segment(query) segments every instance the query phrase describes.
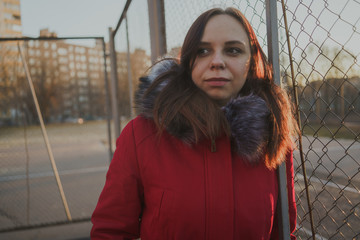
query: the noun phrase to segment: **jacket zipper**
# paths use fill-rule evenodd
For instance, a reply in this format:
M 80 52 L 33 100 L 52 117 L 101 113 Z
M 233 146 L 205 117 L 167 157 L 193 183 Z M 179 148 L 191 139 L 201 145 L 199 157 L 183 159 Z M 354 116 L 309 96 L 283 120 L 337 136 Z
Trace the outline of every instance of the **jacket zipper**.
M 211 152 L 216 152 L 216 143 L 214 139 L 211 139 Z

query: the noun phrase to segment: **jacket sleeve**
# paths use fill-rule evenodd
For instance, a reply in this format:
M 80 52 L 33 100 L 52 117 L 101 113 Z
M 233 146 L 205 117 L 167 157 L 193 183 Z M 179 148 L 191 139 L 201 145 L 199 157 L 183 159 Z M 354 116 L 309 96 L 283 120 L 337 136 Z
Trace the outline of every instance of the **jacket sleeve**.
M 288 202 L 289 208 L 289 216 L 290 226 L 291 240 L 296 240 L 296 235 L 295 237 L 294 233 L 296 229 L 296 223 L 297 213 L 295 197 L 294 181 L 294 177 L 293 156 L 293 151 L 291 151 L 287 154 L 286 160 L 286 164 L 287 186 Z M 274 240 L 278 240 L 279 238 L 278 214 L 275 214 L 275 217 L 271 235 L 271 239 Z
M 141 215 L 142 205 L 143 191 L 137 159 L 135 141 L 133 131 L 133 124 L 131 121 L 124 129 L 121 134 L 116 143 L 116 150 L 107 173 L 105 185 L 101 193 L 96 207 L 93 213 L 91 220 L 93 224 L 91 232 L 91 239 L 95 240 L 100 239 L 121 239 L 119 240 L 139 238 L 140 224 L 139 219 Z

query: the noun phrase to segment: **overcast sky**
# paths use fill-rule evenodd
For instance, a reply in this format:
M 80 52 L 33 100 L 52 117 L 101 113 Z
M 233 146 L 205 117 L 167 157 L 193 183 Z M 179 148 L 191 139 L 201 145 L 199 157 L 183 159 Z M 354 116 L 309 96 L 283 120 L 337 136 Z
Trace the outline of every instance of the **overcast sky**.
M 121 15 L 125 2 L 125 0 L 21 0 L 21 8 L 23 31 L 23 35 L 33 37 L 38 37 L 40 29 L 45 28 L 55 32 L 60 36 L 108 36 L 108 27 L 115 27 Z
M 21 0 L 21 8 L 23 31 L 23 36 L 38 37 L 40 29 L 46 28 L 57 33 L 59 37 L 70 36 L 104 36 L 107 42 L 109 27 L 115 28 L 123 10 L 126 0 Z M 359 31 L 360 27 L 360 2 L 353 0 L 348 1 L 332 0 L 304 0 L 300 1 L 294 0 L 287 0 L 288 8 L 288 21 L 293 23 L 289 25 L 292 35 L 301 46 L 306 46 L 310 40 L 320 43 L 326 41 L 326 45 L 333 46 L 337 48 L 343 45 L 355 55 L 359 57 L 360 51 L 359 43 L 360 39 Z M 167 29 L 167 40 L 168 48 L 180 46 L 187 30 L 196 17 L 204 10 L 215 5 L 226 6 L 234 6 L 245 12 L 246 16 L 250 19 L 259 14 L 265 17 L 262 1 L 255 1 L 256 10 L 249 6 L 247 1 L 219 0 L 165 0 L 165 6 Z M 141 48 L 149 51 L 150 45 L 148 18 L 147 0 L 133 0 L 129 9 L 129 32 L 131 49 Z M 126 48 L 125 24 L 122 24 L 117 35 L 117 48 L 122 49 Z M 260 25 L 262 32 L 266 32 L 266 26 L 263 21 Z M 294 17 L 291 13 L 295 13 L 296 21 L 292 21 Z M 260 24 L 252 22 L 255 28 Z M 278 3 L 279 12 L 281 13 L 281 7 Z M 300 27 L 304 27 L 305 31 L 303 33 Z M 295 47 L 295 41 L 291 44 Z

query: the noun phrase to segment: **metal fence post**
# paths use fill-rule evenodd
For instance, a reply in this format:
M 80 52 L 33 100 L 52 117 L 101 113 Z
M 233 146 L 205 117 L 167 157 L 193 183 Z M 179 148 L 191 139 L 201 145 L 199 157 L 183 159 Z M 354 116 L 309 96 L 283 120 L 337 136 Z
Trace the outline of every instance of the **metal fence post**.
M 109 28 L 109 49 L 110 55 L 111 75 L 111 101 L 113 122 L 114 124 L 115 138 L 117 138 L 120 134 L 121 125 L 119 116 L 118 103 L 118 83 L 116 53 L 115 49 L 114 36 L 112 29 L 113 28 Z
M 277 0 L 266 0 L 266 19 L 267 31 L 268 53 L 269 62 L 273 65 L 273 74 L 274 80 L 277 85 L 281 86 L 280 75 L 279 52 L 278 32 L 277 7 Z M 279 192 L 278 205 L 277 211 L 279 224 L 279 235 L 280 239 L 290 239 L 290 228 L 289 219 L 287 190 L 286 169 L 285 162 L 279 166 L 278 171 Z
M 127 71 L 128 75 L 129 93 L 129 99 L 130 113 L 130 117 L 133 118 L 134 116 L 133 90 L 133 85 L 132 70 L 130 54 L 130 46 L 128 30 L 128 19 L 126 14 L 125 21 L 126 19 L 125 25 L 126 23 L 126 30 L 127 48 Z
M 104 38 L 101 39 L 102 44 L 104 61 L 104 77 L 105 87 L 105 91 L 106 97 L 105 95 L 106 102 L 107 122 L 108 137 L 109 145 L 109 162 L 111 161 L 113 153 L 112 148 L 111 120 L 111 105 L 109 89 L 109 85 L 107 69 L 107 63 L 106 58 L 107 60 L 106 46 Z
M 149 20 L 150 29 L 151 49 L 151 60 L 153 64 L 159 57 L 164 55 L 167 51 L 166 40 L 165 14 L 164 7 L 164 0 L 148 0 Z

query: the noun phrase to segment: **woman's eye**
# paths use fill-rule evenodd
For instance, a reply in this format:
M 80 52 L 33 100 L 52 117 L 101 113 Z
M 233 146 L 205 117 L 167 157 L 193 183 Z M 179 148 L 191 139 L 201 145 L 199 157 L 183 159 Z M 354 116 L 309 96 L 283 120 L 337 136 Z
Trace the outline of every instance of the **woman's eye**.
M 232 55 L 237 55 L 241 53 L 243 51 L 239 48 L 233 47 L 229 48 L 225 51 L 228 53 Z
M 200 48 L 199 50 L 198 48 L 197 55 L 200 56 L 204 56 L 209 53 L 209 50 L 205 48 Z

